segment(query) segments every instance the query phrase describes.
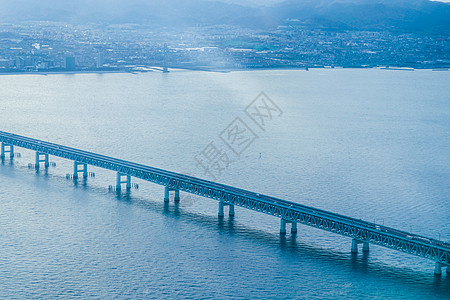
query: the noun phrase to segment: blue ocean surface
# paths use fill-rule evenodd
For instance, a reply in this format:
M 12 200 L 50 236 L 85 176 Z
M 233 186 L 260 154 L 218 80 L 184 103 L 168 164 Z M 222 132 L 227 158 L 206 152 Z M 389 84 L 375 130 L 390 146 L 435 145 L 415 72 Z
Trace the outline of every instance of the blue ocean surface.
M 410 72 L 374 69 L 313 69 L 307 72 L 300 70 L 273 70 L 221 73 L 174 70 L 168 73 L 0 75 L 0 130 L 48 141 L 219 182 L 450 242 L 450 73 L 421 70 Z M 0 166 L 0 299 L 72 299 L 352 299 L 450 299 L 450 275 L 433 276 L 434 262 L 372 245 L 369 253 L 350 254 L 351 239 L 300 225 L 298 235 L 279 235 L 279 219 L 236 207 L 236 216 L 219 219 L 217 201 L 181 193 L 181 203 L 164 205 L 164 187 L 133 179 L 140 189 L 118 192 L 108 190 L 108 185 L 115 185 L 116 173 L 89 166 L 96 176 L 78 180 L 66 179 L 66 173 L 73 173 L 73 162 L 51 157 L 56 166 L 38 172 L 27 167 L 35 158 L 34 152 L 18 148 L 20 156 L 11 161 L 7 158 Z M 255 133 L 251 142 L 239 155 L 230 148 L 223 133 L 237 118 Z M 262 128 L 246 111 L 263 91 L 280 110 L 269 117 Z M 198 160 L 212 145 L 227 155 L 229 162 L 220 172 L 206 172 Z

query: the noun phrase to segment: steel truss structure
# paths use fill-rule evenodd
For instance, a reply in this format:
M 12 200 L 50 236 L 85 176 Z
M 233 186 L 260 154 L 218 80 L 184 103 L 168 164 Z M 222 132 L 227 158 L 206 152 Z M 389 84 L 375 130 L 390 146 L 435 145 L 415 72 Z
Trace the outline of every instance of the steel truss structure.
M 434 261 L 439 272 L 442 266 L 450 266 L 450 244 L 437 240 L 361 220 L 268 196 L 210 181 L 169 171 L 72 148 L 39 140 L 0 131 L 0 142 L 2 142 L 2 150 L 9 146 L 12 150 L 14 146 L 29 149 L 41 154 L 51 155 L 71 160 L 79 164 L 91 165 L 117 172 L 123 175 L 130 176 L 158 184 L 166 187 L 166 189 L 185 192 L 212 199 L 221 202 L 223 215 L 223 206 L 227 205 L 233 208 L 234 215 L 234 206 L 238 206 L 262 213 L 281 218 L 284 223 L 299 223 L 351 238 L 358 243 L 368 243 L 388 248 L 421 257 Z M 2 151 L 2 159 L 6 155 Z

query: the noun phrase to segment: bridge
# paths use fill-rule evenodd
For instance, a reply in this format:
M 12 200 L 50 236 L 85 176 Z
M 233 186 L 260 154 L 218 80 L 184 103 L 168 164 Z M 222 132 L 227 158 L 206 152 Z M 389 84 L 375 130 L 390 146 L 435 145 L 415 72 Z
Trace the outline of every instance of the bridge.
M 42 164 L 44 168 L 49 168 L 49 155 L 74 161 L 73 178 L 77 179 L 81 172 L 83 177 L 88 177 L 88 165 L 95 166 L 117 172 L 116 189 L 120 190 L 124 183 L 127 189 L 131 189 L 131 178 L 134 177 L 164 186 L 164 201 L 169 202 L 169 192 L 174 191 L 174 201 L 180 201 L 180 191 L 212 199 L 218 201 L 218 217 L 224 217 L 224 208 L 228 206 L 228 212 L 231 217 L 235 214 L 235 206 L 241 207 L 280 218 L 280 234 L 286 234 L 286 228 L 289 223 L 293 234 L 297 233 L 297 224 L 302 224 L 351 238 L 351 252 L 358 252 L 358 245 L 362 244 L 362 251 L 369 251 L 369 244 L 377 245 L 424 258 L 435 262 L 434 273 L 440 275 L 444 267 L 450 275 L 450 243 L 437 240 L 354 218 L 280 199 L 227 185 L 123 160 L 35 139 L 0 131 L 1 152 L 0 157 L 3 162 L 8 155 L 13 160 L 15 153 L 15 147 L 25 148 L 36 152 L 35 168 L 39 169 Z

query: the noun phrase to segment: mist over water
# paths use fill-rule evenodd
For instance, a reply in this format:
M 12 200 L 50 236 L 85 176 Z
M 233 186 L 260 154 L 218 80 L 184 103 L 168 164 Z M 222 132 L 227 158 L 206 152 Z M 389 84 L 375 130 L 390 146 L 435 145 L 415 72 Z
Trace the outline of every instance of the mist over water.
M 217 181 L 239 187 L 435 238 L 450 242 L 450 155 L 450 107 L 448 85 L 450 73 L 419 70 L 412 72 L 371 69 L 310 70 L 308 71 L 267 71 L 216 73 L 181 71 L 134 74 L 22 75 L 0 76 L 0 112 L 1 130 L 209 179 L 195 161 L 195 156 L 212 141 L 221 147 L 220 133 L 238 116 L 259 136 L 220 176 Z M 217 201 L 183 195 L 179 205 L 163 205 L 163 187 L 139 181 L 140 188 L 127 193 L 108 192 L 108 186 L 115 183 L 115 173 L 95 168 L 96 177 L 77 181 L 67 180 L 65 175 L 72 172 L 72 162 L 52 157 L 57 166 L 37 173 L 26 166 L 34 160 L 34 152 L 18 149 L 22 155 L 11 164 L 8 158 L 0 167 L 0 246 L 0 297 L 7 299 L 38 298 L 239 298 L 278 298 L 311 299 L 320 298 L 439 299 L 450 297 L 450 276 L 433 277 L 433 262 L 371 245 L 369 254 L 351 255 L 349 239 L 300 225 L 298 235 L 279 236 L 279 219 L 236 207 L 236 218 L 217 219 Z M 282 116 L 272 119 L 263 132 L 245 115 L 244 110 L 262 90 L 283 110 Z

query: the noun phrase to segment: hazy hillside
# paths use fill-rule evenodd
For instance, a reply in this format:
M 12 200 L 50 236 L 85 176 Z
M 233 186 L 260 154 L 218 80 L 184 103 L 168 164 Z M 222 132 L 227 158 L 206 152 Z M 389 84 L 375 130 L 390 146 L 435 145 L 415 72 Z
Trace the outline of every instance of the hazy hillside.
M 265 4 L 276 3 L 268 7 L 253 5 L 258 1 L 248 0 L 241 2 L 244 5 L 232 4 L 240 2 L 234 0 L 224 0 L 220 2 L 204 0 L 129 0 L 125 1 L 113 0 L 68 0 L 64 1 L 54 0 L 0 0 L 0 17 L 2 21 L 11 22 L 35 20 L 66 21 L 76 23 L 143 23 L 158 24 L 168 26 L 189 26 L 207 24 L 232 24 L 256 27 L 270 27 L 288 23 L 311 27 L 327 28 L 339 30 L 346 29 L 392 30 L 419 31 L 450 34 L 450 4 L 420 0 L 288 0 L 280 3 L 276 0 L 269 0 L 260 3 Z
M 297 19 L 300 24 L 306 24 L 309 26 L 324 26 L 339 29 L 343 28 L 354 29 L 367 29 L 371 30 L 382 29 L 380 30 L 388 29 L 412 31 L 439 32 L 445 32 L 450 33 L 450 4 L 423 0 L 288 0 L 271 8 L 271 14 L 277 17 L 279 21 L 289 19 Z
M 0 0 L 0 17 L 5 21 L 42 20 L 63 21 L 79 23 L 92 22 L 123 23 L 131 22 L 138 23 L 156 23 L 164 25 L 192 25 L 206 23 L 245 23 L 246 16 L 250 16 L 254 13 L 250 8 L 218 2 L 199 0 L 168 0 L 164 1 L 154 0 L 130 0 L 126 1 L 108 0 L 73 0 L 69 1 L 49 0 Z

